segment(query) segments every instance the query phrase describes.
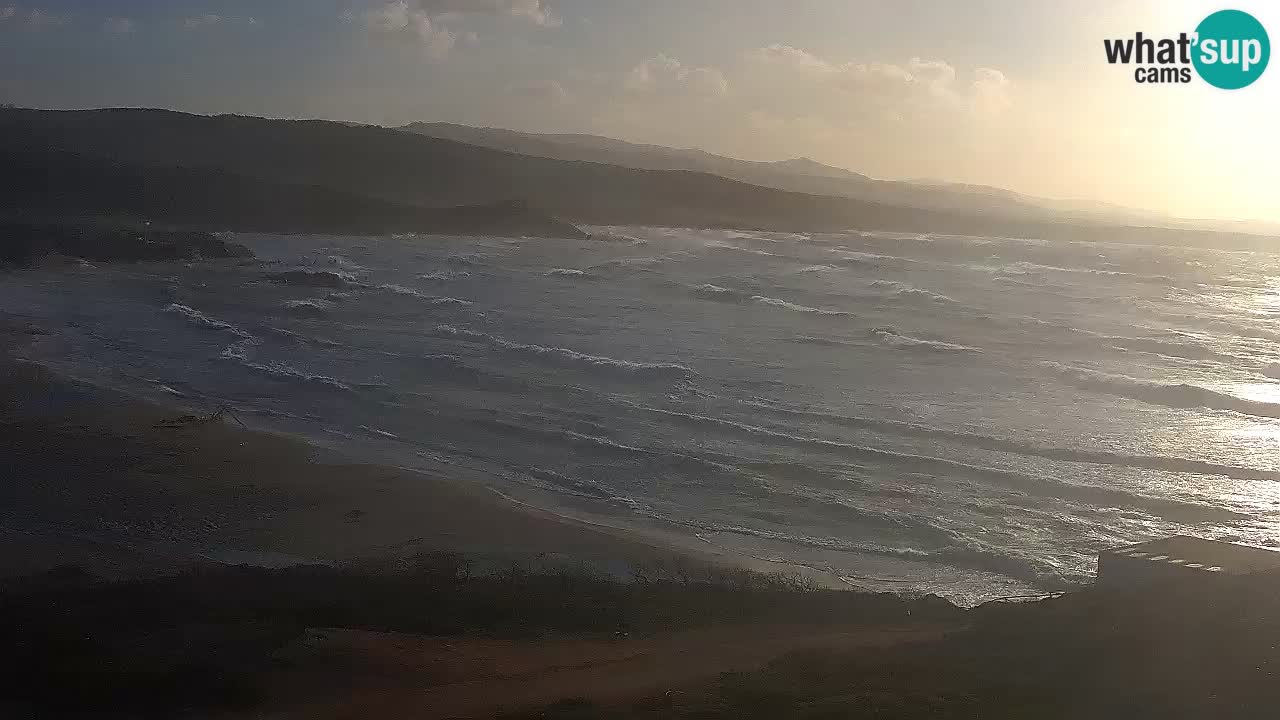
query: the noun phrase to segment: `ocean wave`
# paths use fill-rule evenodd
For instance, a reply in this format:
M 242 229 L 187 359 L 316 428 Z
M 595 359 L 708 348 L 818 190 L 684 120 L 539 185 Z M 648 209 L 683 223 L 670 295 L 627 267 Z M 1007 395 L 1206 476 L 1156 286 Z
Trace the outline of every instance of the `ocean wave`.
M 858 266 L 885 267 L 898 267 L 916 264 L 920 261 L 909 258 L 862 251 L 856 251 L 842 246 L 829 250 L 844 264 Z
M 1018 322 L 1089 339 L 1100 347 L 1155 354 L 1171 358 L 1239 364 L 1241 358 L 1205 346 L 1198 334 L 1173 330 L 1164 330 L 1138 327 L 1161 335 L 1161 337 L 1140 337 L 1111 335 L 1027 316 L 1014 318 Z
M 694 294 L 704 298 L 720 302 L 740 303 L 747 301 L 748 295 L 744 292 L 707 283 L 706 283 L 693 288 Z
M 1065 365 L 1052 361 L 1043 361 L 1042 365 L 1055 370 L 1069 380 L 1085 388 L 1134 399 L 1151 404 L 1180 409 L 1202 408 L 1235 412 L 1259 417 L 1280 418 L 1280 404 L 1245 399 L 1199 386 L 1184 383 L 1166 384 L 1132 377 Z
M 256 338 L 245 330 L 224 321 L 209 316 L 189 306 L 177 303 L 172 303 L 164 308 L 164 312 L 179 314 L 193 322 L 200 325 L 229 333 L 246 341 L 256 342 Z
M 1175 284 L 1179 282 L 1167 275 L 1152 275 L 1112 270 L 1088 268 L 1073 268 L 1041 264 L 1030 262 L 1020 261 L 1001 268 L 1001 272 L 1012 274 L 1034 274 L 1050 272 L 1089 276 L 1104 278 L 1117 278 L 1135 282 L 1168 285 Z
M 358 428 L 377 435 L 393 439 L 400 439 L 399 436 L 391 432 L 367 425 L 360 425 Z
M 331 302 L 320 299 L 300 299 L 298 300 L 290 300 L 283 303 L 283 307 L 291 314 L 301 317 L 314 318 L 325 317 L 333 306 Z
M 870 430 L 905 437 L 950 441 L 959 444 L 980 449 L 1042 458 L 1051 460 L 1213 476 L 1221 476 L 1244 480 L 1280 482 L 1280 472 L 1257 469 L 1178 457 L 1131 454 L 1099 449 L 1067 448 L 1019 441 L 899 421 L 851 416 L 829 413 L 788 409 L 762 403 L 752 402 L 751 407 L 782 417 L 795 418 L 827 423 L 841 427 Z
M 281 272 L 267 274 L 266 278 L 270 281 L 279 284 L 308 287 L 321 287 L 333 289 L 340 289 L 355 281 L 355 276 L 350 273 L 338 271 L 290 270 Z
M 958 302 L 948 296 L 895 281 L 877 280 L 870 284 L 871 289 L 891 291 L 887 294 L 892 297 L 913 300 L 921 300 L 930 302 L 954 304 Z
M 418 274 L 415 279 L 426 282 L 446 282 L 459 279 L 464 279 L 471 276 L 470 271 L 449 271 L 440 271 Z
M 554 268 L 544 273 L 548 276 L 584 277 L 588 275 L 586 271 L 578 269 L 564 268 Z
M 849 341 L 832 338 L 802 335 L 790 338 L 791 342 L 802 344 L 831 347 L 848 346 L 854 344 Z
M 806 313 L 829 316 L 851 317 L 852 313 L 846 311 L 816 308 L 792 303 L 781 299 L 757 295 L 749 297 L 751 301 L 796 312 Z
M 926 340 L 902 334 L 890 327 L 883 327 L 873 329 L 872 333 L 884 343 L 897 348 L 939 352 L 982 353 L 983 349 L 964 345 L 941 341 Z
M 895 548 L 876 548 L 880 554 L 960 568 L 991 572 L 1031 583 L 1046 590 L 1060 590 L 1093 582 L 1093 575 L 1085 570 L 1070 572 L 1041 557 L 980 542 L 966 536 L 955 534 L 955 543 L 937 549 Z
M 694 425 L 716 427 L 783 445 L 838 455 L 860 462 L 871 461 L 899 467 L 911 473 L 932 473 L 942 477 L 962 475 L 1023 492 L 1032 489 L 1039 495 L 1095 504 L 1140 508 L 1171 519 L 1192 520 L 1239 518 L 1238 514 L 1225 509 L 1161 498 L 1155 498 L 1123 490 L 1078 484 L 1018 471 L 973 464 L 932 456 L 907 453 L 850 444 L 822 438 L 799 436 L 772 429 L 725 419 L 642 406 L 633 406 L 640 410 Z
M 476 253 L 462 253 L 460 254 L 454 254 L 446 257 L 445 260 L 448 264 L 462 266 L 479 266 L 485 264 L 485 257 Z
M 739 246 L 727 242 L 717 240 L 705 243 L 706 248 L 714 250 L 722 250 L 768 257 L 778 257 L 777 253 L 772 253 L 767 251 Z
M 786 532 L 732 525 L 720 525 L 705 523 L 688 523 L 705 532 L 729 533 L 760 538 L 802 547 L 881 556 L 964 569 L 985 571 L 1028 582 L 1046 589 L 1055 590 L 1089 582 L 1093 576 L 1083 571 L 1074 573 L 1064 570 L 1045 558 L 996 547 L 945 529 L 940 530 L 950 538 L 950 544 L 930 548 L 893 546 L 879 543 L 850 541 L 844 538 L 799 536 Z
M 322 387 L 335 390 L 352 391 L 353 387 L 332 377 L 306 373 L 283 363 L 261 363 L 253 361 L 250 357 L 247 348 L 238 343 L 225 349 L 221 354 L 222 359 L 233 361 L 248 369 L 277 379 L 297 382 L 301 384 Z
M 552 486 L 557 490 L 573 495 L 601 500 L 610 500 L 614 498 L 614 494 L 599 486 L 584 480 L 575 479 L 554 471 L 535 467 L 531 467 L 524 470 L 524 474 L 530 477 Z
M 801 273 L 821 273 L 834 271 L 838 271 L 841 269 L 833 265 L 825 264 L 818 264 L 816 265 L 810 265 L 799 268 L 794 272 Z
M 459 357 L 446 354 L 425 355 L 421 359 L 421 363 L 428 371 L 430 380 L 443 380 L 457 384 L 472 386 L 480 385 L 488 374 L 470 365 Z
M 470 301 L 449 297 L 434 296 L 425 294 L 417 290 L 396 284 L 387 283 L 373 286 L 374 289 L 392 293 L 393 294 L 413 297 L 432 305 L 460 305 L 464 306 L 473 304 Z
M 624 269 L 629 268 L 639 268 L 648 269 L 663 263 L 681 261 L 693 256 L 688 252 L 679 250 L 661 255 L 619 258 L 604 261 L 592 266 L 588 269 L 595 270 L 614 268 Z
M 341 255 L 336 254 L 332 254 L 327 256 L 326 260 L 330 265 L 335 266 L 349 272 L 355 272 L 364 271 L 368 269 Z
M 649 242 L 643 239 L 612 231 L 590 232 L 589 239 L 596 242 L 613 243 L 635 245 L 643 245 Z
M 498 349 L 552 362 L 556 364 L 596 371 L 613 372 L 630 376 L 657 377 L 687 376 L 694 373 L 689 367 L 673 363 L 645 363 L 588 354 L 565 348 L 536 345 L 516 342 L 485 333 L 462 329 L 446 325 L 437 325 L 433 333 L 439 336 L 486 344 Z
M 1226 353 L 1219 352 L 1192 340 L 1164 340 L 1156 338 L 1150 338 L 1098 335 L 1101 340 L 1118 348 L 1189 360 L 1206 360 L 1236 364 L 1240 359 Z M 1188 337 L 1186 334 L 1179 337 Z

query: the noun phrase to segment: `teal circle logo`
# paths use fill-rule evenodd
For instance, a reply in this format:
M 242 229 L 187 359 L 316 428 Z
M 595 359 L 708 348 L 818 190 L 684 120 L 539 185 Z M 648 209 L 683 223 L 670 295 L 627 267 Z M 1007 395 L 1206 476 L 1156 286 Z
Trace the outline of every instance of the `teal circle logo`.
M 1222 10 L 1209 15 L 1196 28 L 1197 35 L 1196 46 L 1192 59 L 1197 72 L 1206 82 L 1218 88 L 1231 90 L 1243 88 L 1251 84 L 1260 77 L 1268 64 L 1270 52 L 1269 38 L 1263 25 L 1251 15 L 1240 10 Z

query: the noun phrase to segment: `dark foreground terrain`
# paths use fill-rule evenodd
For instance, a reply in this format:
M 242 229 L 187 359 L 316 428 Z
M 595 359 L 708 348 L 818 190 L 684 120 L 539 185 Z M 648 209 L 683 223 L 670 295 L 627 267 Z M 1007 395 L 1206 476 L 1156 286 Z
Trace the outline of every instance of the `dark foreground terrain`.
M 0 636 L 8 649 L 0 669 L 0 690 L 10 710 L 49 716 L 342 718 L 347 717 L 690 718 L 1271 718 L 1280 698 L 1276 577 L 1230 580 L 1215 588 L 1159 588 L 1107 594 L 1090 591 L 1026 605 L 995 604 L 964 612 L 935 599 L 916 600 L 810 588 L 783 578 L 673 566 L 623 582 L 576 570 L 516 565 L 478 573 L 463 556 L 428 552 L 390 567 L 265 569 L 208 567 L 169 577 L 114 583 L 93 580 L 69 568 L 9 583 L 0 602 Z

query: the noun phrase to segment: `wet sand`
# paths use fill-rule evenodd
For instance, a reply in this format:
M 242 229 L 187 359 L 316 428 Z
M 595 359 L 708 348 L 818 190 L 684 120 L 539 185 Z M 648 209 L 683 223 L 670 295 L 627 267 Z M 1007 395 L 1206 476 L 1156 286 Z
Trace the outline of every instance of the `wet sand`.
M 185 411 L 150 404 L 113 392 L 62 379 L 37 366 L 4 359 L 0 377 L 0 574 L 13 576 L 73 563 L 110 576 L 163 570 L 200 560 L 271 565 L 303 560 L 339 563 L 439 550 L 533 558 L 545 554 L 592 563 L 619 564 L 653 562 L 676 555 L 712 562 L 738 562 L 733 558 L 695 547 L 677 547 L 679 538 L 648 537 L 565 518 L 512 502 L 485 488 L 395 468 L 320 460 L 315 450 L 298 439 L 240 428 L 230 418 L 171 426 Z

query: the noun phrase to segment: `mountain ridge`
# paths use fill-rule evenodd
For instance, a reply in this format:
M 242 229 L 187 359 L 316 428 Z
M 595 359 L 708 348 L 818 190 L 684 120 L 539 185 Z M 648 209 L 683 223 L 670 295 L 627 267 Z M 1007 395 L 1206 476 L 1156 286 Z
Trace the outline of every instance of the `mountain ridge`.
M 894 205 L 839 196 L 783 190 L 701 171 L 640 169 L 583 160 L 562 160 L 523 154 L 387 128 L 320 120 L 276 120 L 239 115 L 206 116 L 163 110 L 127 109 L 53 111 L 0 109 L 0 152 L 68 152 L 93 171 L 95 164 L 114 163 L 158 173 L 157 168 L 178 168 L 186 172 L 222 174 L 281 188 L 303 188 L 340 194 L 353 214 L 357 198 L 418 210 L 513 204 L 541 217 L 592 225 L 648 225 L 816 232 L 862 230 L 1169 244 L 1262 248 L 1275 243 L 1272 238 L 1240 233 L 1222 233 L 1073 221 L 1039 215 L 1016 216 Z M 240 220 L 238 213 L 254 211 L 252 195 L 241 194 L 243 205 L 228 201 L 205 220 L 228 223 Z M 109 183 L 100 183 L 78 201 L 89 205 L 110 195 Z M 334 210 L 328 217 L 335 227 L 348 228 L 350 220 Z M 308 200 L 318 217 L 330 209 Z M 194 196 L 199 184 L 188 184 L 186 191 Z M 821 183 L 832 179 L 796 176 Z M 288 222 L 287 216 L 276 216 L 272 222 Z M 238 197 L 228 188 L 224 197 Z

